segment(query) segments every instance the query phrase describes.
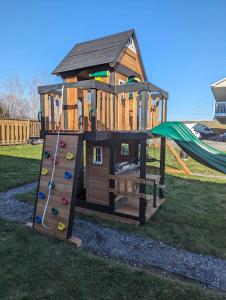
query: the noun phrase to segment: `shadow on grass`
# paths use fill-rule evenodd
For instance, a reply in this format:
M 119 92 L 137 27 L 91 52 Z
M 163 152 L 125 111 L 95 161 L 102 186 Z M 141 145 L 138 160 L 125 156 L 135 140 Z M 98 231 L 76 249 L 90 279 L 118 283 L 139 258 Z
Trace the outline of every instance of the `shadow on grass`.
M 24 158 L 12 156 L 2 155 L 0 155 L 0 191 L 2 191 L 10 188 L 28 183 L 33 181 L 38 180 L 40 165 L 40 159 L 36 158 Z

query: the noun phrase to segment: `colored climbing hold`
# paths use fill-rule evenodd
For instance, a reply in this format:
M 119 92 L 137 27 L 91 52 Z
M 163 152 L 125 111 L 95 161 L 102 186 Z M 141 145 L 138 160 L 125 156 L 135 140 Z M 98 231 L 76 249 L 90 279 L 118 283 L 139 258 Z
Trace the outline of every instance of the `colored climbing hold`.
M 48 176 L 48 169 L 46 168 L 42 168 L 42 175 L 46 176 L 47 174 Z
M 44 152 L 44 157 L 46 158 L 50 158 L 51 154 L 47 151 Z
M 51 211 L 52 215 L 56 216 L 58 214 L 58 210 L 56 208 L 52 207 Z
M 42 200 L 45 199 L 45 193 L 43 192 L 39 192 L 38 194 L 38 198 Z
M 70 172 L 66 171 L 65 170 L 64 177 L 66 179 L 71 179 L 72 178 L 72 174 Z
M 61 198 L 61 203 L 64 205 L 66 205 L 70 202 L 64 197 Z
M 66 142 L 62 141 L 59 142 L 59 147 L 62 148 L 64 148 L 66 146 Z
M 58 225 L 58 230 L 62 231 L 65 230 L 66 227 L 63 223 L 59 222 Z
M 59 163 L 58 162 L 57 158 L 55 161 L 55 164 Z M 52 162 L 54 162 L 54 157 L 52 157 Z
M 74 155 L 72 153 L 68 152 L 66 156 L 66 159 L 71 160 L 73 159 Z
M 36 216 L 35 219 L 36 224 L 41 224 L 42 220 L 42 217 L 40 216 Z
M 50 182 L 49 180 L 48 187 L 52 189 L 55 187 L 55 183 L 53 181 L 51 184 L 51 180 Z

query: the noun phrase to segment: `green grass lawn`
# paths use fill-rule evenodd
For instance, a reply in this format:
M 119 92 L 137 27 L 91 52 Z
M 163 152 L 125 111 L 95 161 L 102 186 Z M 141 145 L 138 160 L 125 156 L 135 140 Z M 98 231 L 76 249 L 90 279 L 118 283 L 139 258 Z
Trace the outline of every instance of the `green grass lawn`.
M 200 164 L 194 160 L 190 157 L 189 158 L 186 162 L 185 160 L 185 162 L 188 167 L 192 173 L 198 173 L 214 175 L 218 176 L 222 176 L 223 174 L 219 172 L 209 168 L 205 166 Z M 166 156 L 166 167 L 172 167 L 178 169 L 182 169 L 182 168 L 171 152 L 167 147 Z M 160 157 L 160 149 L 158 148 L 153 148 L 153 146 L 148 148 L 148 154 L 158 159 L 159 161 Z M 151 165 L 159 166 L 159 163 L 157 162 L 155 163 L 151 163 Z M 180 150 L 177 146 L 175 149 L 179 155 Z
M 194 252 L 206 254 L 226 259 L 226 239 L 222 238 L 226 233 L 226 180 L 215 178 L 209 178 L 181 175 L 173 176 L 168 174 L 166 178 L 167 179 L 166 200 L 162 207 L 158 211 L 156 215 L 146 224 L 137 228 L 133 226 L 101 220 L 97 218 L 91 218 L 92 220 L 110 225 L 111 226 L 138 233 L 150 238 L 161 240 L 170 244 L 181 247 Z M 36 194 L 35 190 L 17 196 L 18 200 L 34 203 Z M 200 174 L 204 167 L 206 173 L 210 173 L 209 169 L 195 162 L 189 158 L 189 163 L 192 170 L 196 169 Z M 171 165 L 175 163 L 171 155 L 167 152 L 167 163 Z M 32 148 L 32 150 L 37 152 L 36 157 L 40 156 L 40 147 L 38 148 Z M 35 175 L 39 171 L 39 167 L 36 163 Z M 31 164 L 33 160 L 29 160 Z
M 215 299 L 226 299 L 226 296 L 215 291 L 207 290 L 197 285 L 184 282 L 169 278 L 164 278 L 158 275 L 139 270 L 135 270 L 122 264 L 105 259 L 99 258 L 83 250 L 78 250 L 64 242 L 59 241 L 38 234 L 20 225 L 0 220 L 0 291 L 0 299 L 11 299 L 15 300 L 28 299 L 99 299 L 161 299 L 165 300 L 170 299 L 198 300 Z
M 34 146 L 30 145 L 17 145 L 15 146 L 0 146 L 0 191 L 34 181 L 38 179 L 40 162 L 41 156 L 42 145 L 38 145 Z

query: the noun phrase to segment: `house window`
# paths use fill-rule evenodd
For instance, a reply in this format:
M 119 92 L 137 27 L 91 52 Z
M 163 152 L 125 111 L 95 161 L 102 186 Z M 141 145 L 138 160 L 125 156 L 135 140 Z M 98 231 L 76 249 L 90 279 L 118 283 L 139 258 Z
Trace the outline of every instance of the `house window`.
M 93 157 L 92 155 L 93 159 L 93 164 L 102 164 L 103 159 L 102 154 L 102 147 L 100 146 L 94 146 L 93 149 Z
M 122 143 L 121 146 L 121 155 L 129 155 L 129 144 L 125 143 Z

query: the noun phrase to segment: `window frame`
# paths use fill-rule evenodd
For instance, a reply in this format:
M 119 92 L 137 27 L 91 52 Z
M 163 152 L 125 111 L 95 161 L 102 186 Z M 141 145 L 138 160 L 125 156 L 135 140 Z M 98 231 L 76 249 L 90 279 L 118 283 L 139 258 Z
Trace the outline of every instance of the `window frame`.
M 93 146 L 92 149 L 92 163 L 96 165 L 100 165 L 103 164 L 103 147 L 101 146 Z M 100 154 L 100 160 L 101 161 L 97 160 L 97 158 Z M 94 156 L 94 149 L 96 149 L 96 153 L 94 158 Z M 98 155 L 97 151 L 100 150 L 100 152 Z
M 123 156 L 129 156 L 130 154 L 130 147 L 129 143 L 121 143 L 120 148 L 120 154 Z M 124 145 L 128 146 L 128 154 L 123 153 L 123 151 L 122 150 Z

